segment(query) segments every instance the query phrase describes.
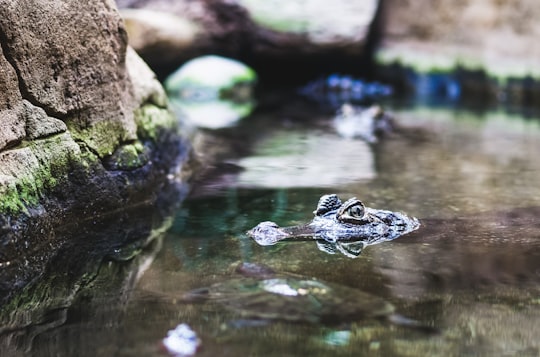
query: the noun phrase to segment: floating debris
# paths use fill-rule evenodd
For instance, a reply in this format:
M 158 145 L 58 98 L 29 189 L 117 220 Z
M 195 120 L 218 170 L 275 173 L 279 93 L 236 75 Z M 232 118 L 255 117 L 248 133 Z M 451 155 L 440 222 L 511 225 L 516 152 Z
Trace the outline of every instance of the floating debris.
M 172 330 L 168 331 L 167 336 L 162 342 L 164 346 L 170 354 L 176 357 L 191 356 L 195 354 L 201 343 L 201 341 L 198 337 L 196 333 L 186 324 L 182 323 Z

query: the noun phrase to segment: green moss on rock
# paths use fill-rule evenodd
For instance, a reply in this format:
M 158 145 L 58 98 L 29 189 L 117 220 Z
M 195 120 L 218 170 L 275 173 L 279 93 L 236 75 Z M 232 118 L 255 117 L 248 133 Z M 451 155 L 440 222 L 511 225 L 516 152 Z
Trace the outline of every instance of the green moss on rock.
M 137 136 L 142 140 L 146 140 L 148 139 L 154 142 L 157 142 L 159 136 L 160 130 L 177 130 L 178 126 L 178 122 L 172 113 L 168 109 L 164 109 L 152 104 L 145 104 L 134 112 L 135 120 L 137 127 Z
M 27 207 L 35 206 L 44 196 L 45 191 L 53 188 L 66 177 L 74 160 L 81 160 L 79 146 L 74 142 L 69 134 L 63 133 L 43 139 L 25 142 L 13 149 L 1 152 L 0 159 L 3 164 L 0 168 L 0 213 L 7 214 L 14 214 L 27 211 Z
M 148 152 L 141 142 L 131 140 L 126 144 L 122 144 L 111 135 L 111 142 L 102 142 L 94 139 L 104 137 L 103 133 L 108 132 L 114 133 L 119 124 L 112 122 L 100 122 L 85 131 L 76 131 L 63 133 L 40 139 L 24 141 L 15 148 L 0 152 L 0 159 L 3 164 L 0 168 L 0 214 L 16 215 L 22 213 L 28 213 L 28 208 L 38 205 L 45 198 L 49 192 L 64 181 L 74 166 L 90 169 L 93 163 L 100 163 L 102 158 L 107 169 L 118 170 L 131 170 L 144 166 L 148 161 Z M 142 141 L 149 140 L 157 143 L 161 130 L 177 130 L 177 121 L 169 110 L 158 107 L 152 104 L 147 104 L 135 111 L 135 120 L 138 127 L 138 135 Z
M 68 122 L 68 127 L 75 141 L 82 143 L 87 146 L 90 150 L 101 158 L 111 155 L 122 142 L 131 141 L 135 139 L 135 135 L 128 135 L 121 136 L 117 133 L 121 133 L 125 132 L 124 126 L 121 122 L 112 120 L 106 120 L 94 123 L 90 126 L 85 128 L 80 128 L 71 123 Z
M 136 142 L 131 144 L 122 145 L 109 157 L 104 161 L 106 167 L 111 170 L 119 170 L 130 171 L 139 168 L 143 166 L 147 163 L 149 159 L 148 150 L 143 146 L 141 142 Z

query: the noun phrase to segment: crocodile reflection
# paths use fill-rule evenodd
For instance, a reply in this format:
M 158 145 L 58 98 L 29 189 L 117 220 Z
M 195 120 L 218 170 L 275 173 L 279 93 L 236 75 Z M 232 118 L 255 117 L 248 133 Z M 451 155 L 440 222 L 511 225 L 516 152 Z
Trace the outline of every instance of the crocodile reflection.
M 284 240 L 307 240 L 314 239 L 317 243 L 319 249 L 331 254 L 339 252 L 349 257 L 358 257 L 365 246 L 375 244 L 394 239 L 418 229 L 420 224 L 417 218 L 408 216 L 402 213 L 365 207 L 363 203 L 356 198 L 352 198 L 343 203 L 335 193 L 321 197 L 314 212 L 315 218 L 308 224 L 286 227 L 279 227 L 276 223 L 268 221 L 262 222 L 246 233 L 260 245 L 272 245 Z

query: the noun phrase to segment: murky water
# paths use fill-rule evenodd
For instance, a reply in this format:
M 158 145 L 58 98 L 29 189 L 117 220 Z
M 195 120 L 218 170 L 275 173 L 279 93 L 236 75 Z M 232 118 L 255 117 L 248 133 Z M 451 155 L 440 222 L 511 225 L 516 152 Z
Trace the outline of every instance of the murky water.
M 194 142 L 208 164 L 207 174 L 200 177 L 190 197 L 177 212 L 151 264 L 142 258 L 137 265 L 136 279 L 122 290 L 124 295 L 100 292 L 88 299 L 78 298 L 57 325 L 35 321 L 34 337 L 24 346 L 36 355 L 93 355 L 144 356 L 161 354 L 160 340 L 179 323 L 188 323 L 203 341 L 199 356 L 362 356 L 447 356 L 540 355 L 540 227 L 540 119 L 495 112 L 476 113 L 463 110 L 387 107 L 394 113 L 399 128 L 372 147 L 363 141 L 340 138 L 333 128 L 329 116 L 315 106 L 292 102 L 268 105 L 233 129 L 199 132 Z M 360 290 L 395 305 L 396 313 L 439 330 L 436 334 L 374 318 L 328 324 L 278 321 L 258 323 L 219 303 L 187 303 L 181 300 L 186 292 L 238 277 L 233 268 L 240 262 L 260 263 L 278 271 Z M 308 222 L 321 194 L 336 193 L 345 199 L 356 195 L 370 207 L 404 212 L 419 218 L 423 225 L 418 231 L 390 242 L 370 246 L 356 259 L 320 251 L 314 242 L 285 243 L 263 248 L 248 238 L 244 232 L 266 219 L 284 226 Z

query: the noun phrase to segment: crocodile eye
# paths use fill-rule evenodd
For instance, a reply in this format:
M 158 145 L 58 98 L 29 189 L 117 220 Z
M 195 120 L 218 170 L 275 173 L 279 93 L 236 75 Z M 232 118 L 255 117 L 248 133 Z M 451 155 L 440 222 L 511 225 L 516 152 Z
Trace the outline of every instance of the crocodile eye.
M 361 201 L 355 198 L 352 198 L 343 204 L 336 214 L 337 221 L 344 222 L 354 224 L 366 224 L 365 211 L 365 207 Z
M 364 215 L 365 210 L 363 205 L 357 205 L 350 207 L 349 212 L 348 212 L 350 216 L 360 218 L 362 218 Z

